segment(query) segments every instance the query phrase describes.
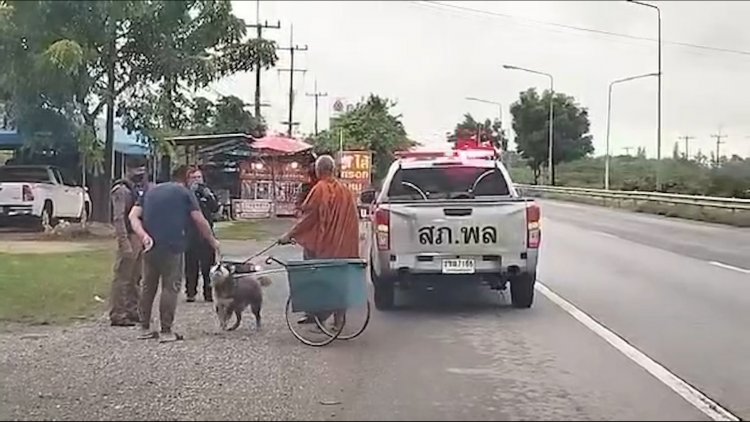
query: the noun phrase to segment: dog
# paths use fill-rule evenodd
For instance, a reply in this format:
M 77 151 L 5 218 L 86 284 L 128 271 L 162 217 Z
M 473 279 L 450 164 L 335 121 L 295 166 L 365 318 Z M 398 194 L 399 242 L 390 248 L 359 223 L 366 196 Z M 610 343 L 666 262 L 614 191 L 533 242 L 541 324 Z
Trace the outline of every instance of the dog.
M 237 267 L 231 264 L 219 263 L 211 268 L 210 277 L 214 295 L 215 309 L 221 330 L 232 331 L 240 326 L 243 312 L 249 305 L 255 317 L 256 328 L 261 329 L 261 313 L 263 298 L 262 288 L 271 285 L 271 278 L 264 276 L 257 277 L 251 273 L 237 273 Z M 236 315 L 234 325 L 228 328 L 227 326 L 232 314 Z

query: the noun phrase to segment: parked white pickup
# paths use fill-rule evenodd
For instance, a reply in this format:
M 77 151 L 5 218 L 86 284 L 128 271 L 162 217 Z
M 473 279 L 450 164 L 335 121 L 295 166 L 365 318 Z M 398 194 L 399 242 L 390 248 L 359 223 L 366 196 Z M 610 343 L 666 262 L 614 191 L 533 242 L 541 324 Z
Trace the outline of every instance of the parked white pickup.
M 85 188 L 68 183 L 63 177 L 59 169 L 53 166 L 43 165 L 7 165 L 0 167 L 0 221 L 6 223 L 27 218 L 35 219 L 41 228 L 54 225 L 57 219 L 84 221 L 88 219 L 91 209 L 91 202 L 89 194 Z

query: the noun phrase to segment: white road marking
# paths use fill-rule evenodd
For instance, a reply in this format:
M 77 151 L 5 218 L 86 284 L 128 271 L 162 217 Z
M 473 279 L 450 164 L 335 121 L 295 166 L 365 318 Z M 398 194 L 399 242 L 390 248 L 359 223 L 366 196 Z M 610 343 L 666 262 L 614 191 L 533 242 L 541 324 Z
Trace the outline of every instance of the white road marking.
M 596 231 L 594 232 L 601 236 L 616 239 L 621 239 L 620 237 L 610 233 L 598 231 Z
M 716 261 L 710 261 L 709 263 L 712 265 L 726 269 L 739 272 L 746 274 L 750 274 L 750 269 L 746 269 L 738 267 L 733 266 Z
M 624 355 L 630 359 L 711 419 L 715 421 L 739 421 L 740 419 L 655 361 L 640 351 L 616 334 L 597 322 L 588 315 L 538 281 L 535 286 L 537 290 L 565 311 Z

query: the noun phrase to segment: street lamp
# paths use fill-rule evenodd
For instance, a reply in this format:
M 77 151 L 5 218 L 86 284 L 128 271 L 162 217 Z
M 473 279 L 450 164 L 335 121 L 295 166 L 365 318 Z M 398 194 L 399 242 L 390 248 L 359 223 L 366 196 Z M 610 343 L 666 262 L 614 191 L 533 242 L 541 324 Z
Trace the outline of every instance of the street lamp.
M 608 96 L 607 111 L 606 136 L 606 146 L 605 165 L 604 188 L 605 190 L 609 190 L 610 184 L 610 127 L 611 113 L 612 93 L 612 89 L 615 84 L 623 83 L 628 81 L 660 75 L 657 73 L 650 73 L 641 75 L 624 78 L 613 81 L 609 84 Z
M 474 97 L 465 97 L 466 100 L 478 102 L 486 104 L 494 105 L 498 107 L 500 123 L 501 124 L 500 131 L 502 131 L 502 107 L 501 103 L 494 101 L 482 99 Z M 491 131 L 491 126 L 487 129 Z M 480 127 L 481 126 L 481 122 L 479 122 Z
M 502 125 L 502 104 L 498 102 L 494 101 L 488 100 L 472 97 L 465 97 L 466 100 L 471 101 L 494 105 L 498 107 L 499 115 L 498 114 L 501 123 Z
M 550 79 L 550 93 L 549 116 L 549 127 L 548 150 L 549 174 L 549 181 L 550 185 L 554 185 L 554 174 L 553 151 L 553 131 L 554 113 L 553 109 L 554 99 L 554 83 L 553 76 L 547 73 L 510 65 L 503 65 L 503 68 L 510 70 L 517 70 L 526 72 L 545 76 Z
M 661 120 L 662 80 L 662 50 L 661 27 L 661 15 L 659 7 L 655 5 L 634 0 L 625 0 L 631 3 L 655 9 L 657 13 L 658 27 L 658 65 L 657 112 L 657 157 L 656 180 L 656 185 L 657 191 L 661 189 Z

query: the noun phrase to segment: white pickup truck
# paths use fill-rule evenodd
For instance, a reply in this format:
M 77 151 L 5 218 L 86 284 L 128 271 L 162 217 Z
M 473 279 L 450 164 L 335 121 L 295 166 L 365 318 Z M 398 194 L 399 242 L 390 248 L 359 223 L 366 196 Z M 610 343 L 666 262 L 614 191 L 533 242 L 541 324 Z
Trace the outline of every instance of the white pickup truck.
M 43 165 L 8 165 L 0 167 L 0 224 L 9 224 L 9 222 L 32 219 L 41 228 L 53 226 L 57 219 L 64 219 L 80 221 L 86 221 L 90 215 L 91 207 L 91 201 L 86 188 L 67 183 L 59 169 L 53 166 Z
M 458 152 L 399 158 L 391 165 L 379 192 L 365 190 L 360 197 L 360 203 L 371 204 L 370 214 L 372 239 L 370 251 L 371 277 L 374 287 L 376 308 L 388 309 L 394 306 L 394 289 L 421 286 L 434 287 L 439 283 L 481 282 L 497 290 L 503 290 L 510 283 L 512 305 L 526 309 L 532 305 L 540 239 L 540 210 L 533 200 L 519 196 L 504 166 L 494 157 L 471 157 Z

